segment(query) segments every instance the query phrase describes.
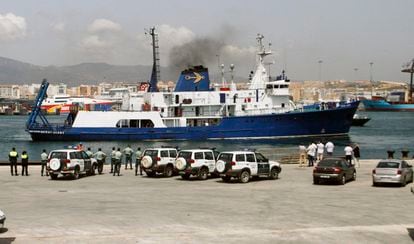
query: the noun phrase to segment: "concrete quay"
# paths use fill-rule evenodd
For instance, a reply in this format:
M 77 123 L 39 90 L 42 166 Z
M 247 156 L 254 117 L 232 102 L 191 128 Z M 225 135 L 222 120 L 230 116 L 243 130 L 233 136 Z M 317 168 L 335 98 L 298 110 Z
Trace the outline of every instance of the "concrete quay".
M 412 211 L 414 196 L 410 191 L 411 183 L 405 187 L 371 187 L 371 171 L 377 160 L 361 160 L 361 168 L 357 168 L 357 180 L 342 186 L 332 184 L 312 185 L 312 168 L 300 168 L 294 164 L 283 165 L 279 180 L 257 180 L 246 184 L 234 183 L 223 183 L 218 177 L 205 181 L 191 180 L 186 182 L 179 177 L 170 178 L 135 176 L 133 171 L 122 168 L 120 177 L 110 175 L 108 165 L 104 170 L 106 174 L 84 177 L 78 180 L 60 179 L 54 182 L 47 177 L 40 177 L 40 166 L 29 166 L 30 177 L 10 176 L 9 167 L 0 167 L 0 207 L 5 213 L 7 217 L 5 229 L 0 231 L 0 243 L 216 243 L 412 243 L 414 236 L 414 215 Z

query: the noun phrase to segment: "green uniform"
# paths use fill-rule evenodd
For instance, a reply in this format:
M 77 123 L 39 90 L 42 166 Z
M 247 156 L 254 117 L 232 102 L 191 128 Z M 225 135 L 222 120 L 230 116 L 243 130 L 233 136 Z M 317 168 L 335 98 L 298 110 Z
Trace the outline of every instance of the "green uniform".
M 126 147 L 123 151 L 125 155 L 125 168 L 126 170 L 129 162 L 130 165 L 130 169 L 132 169 L 132 156 L 134 152 L 130 147 Z
M 45 152 L 44 152 L 40 155 L 41 159 L 41 175 L 42 177 L 45 170 L 46 169 L 46 176 L 48 176 L 49 175 L 47 170 L 46 167 L 47 166 L 48 154 Z
M 139 166 L 140 174 L 141 176 L 142 174 L 142 168 L 140 164 L 141 162 L 142 152 L 139 150 L 138 149 L 135 153 L 136 157 L 135 170 L 135 175 L 137 175 L 138 168 Z

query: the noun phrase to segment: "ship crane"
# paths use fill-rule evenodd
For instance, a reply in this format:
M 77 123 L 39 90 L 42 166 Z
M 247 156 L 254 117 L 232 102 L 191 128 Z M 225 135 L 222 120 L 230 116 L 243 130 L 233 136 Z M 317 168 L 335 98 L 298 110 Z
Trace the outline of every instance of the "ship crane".
M 408 73 L 410 73 L 410 82 L 408 98 L 408 103 L 412 103 L 412 92 L 413 82 L 414 64 L 414 59 L 411 60 L 411 61 L 403 65 L 402 68 L 401 72 Z

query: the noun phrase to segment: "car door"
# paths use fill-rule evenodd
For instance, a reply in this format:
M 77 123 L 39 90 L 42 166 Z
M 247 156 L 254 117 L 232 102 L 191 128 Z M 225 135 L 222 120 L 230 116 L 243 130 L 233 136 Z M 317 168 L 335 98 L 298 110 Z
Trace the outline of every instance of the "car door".
M 177 156 L 177 151 L 175 150 L 169 150 L 169 162 L 173 164 L 175 168 L 175 160 Z
M 161 159 L 160 164 L 162 165 L 166 165 L 170 162 L 169 151 L 167 150 L 161 150 L 160 153 L 160 161 Z
M 200 167 L 204 165 L 205 165 L 204 153 L 202 152 L 194 152 L 194 158 L 195 164 L 194 162 L 194 167 Z
M 204 152 L 204 156 L 205 162 L 207 165 L 209 169 L 209 172 L 212 173 L 214 172 L 215 168 L 215 162 L 213 152 L 206 151 L 208 152 Z
M 257 164 L 257 173 L 260 174 L 270 174 L 270 165 L 268 159 L 267 159 L 262 155 L 259 153 L 257 153 L 253 156 L 255 156 Z
M 256 159 L 255 155 L 252 153 L 246 153 L 246 161 L 248 164 L 250 168 L 252 176 L 253 175 L 255 175 L 264 173 L 268 173 L 268 165 L 267 168 L 267 172 L 264 166 L 263 168 L 264 165 L 259 164 Z
M 81 151 L 81 153 L 83 161 L 84 167 L 83 166 L 83 171 L 87 171 L 90 170 L 92 166 L 91 165 L 91 161 L 90 157 L 85 153 L 87 152 Z

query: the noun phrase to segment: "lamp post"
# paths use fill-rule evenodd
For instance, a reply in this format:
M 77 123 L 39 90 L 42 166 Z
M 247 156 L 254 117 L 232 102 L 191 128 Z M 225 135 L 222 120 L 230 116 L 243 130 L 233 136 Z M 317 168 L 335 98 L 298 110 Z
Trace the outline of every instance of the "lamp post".
M 319 60 L 318 62 L 319 74 L 318 73 L 319 77 L 318 76 L 320 82 L 321 80 L 322 82 L 322 66 L 323 60 Z

